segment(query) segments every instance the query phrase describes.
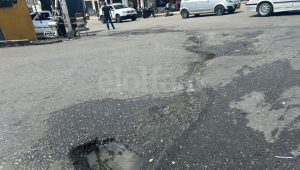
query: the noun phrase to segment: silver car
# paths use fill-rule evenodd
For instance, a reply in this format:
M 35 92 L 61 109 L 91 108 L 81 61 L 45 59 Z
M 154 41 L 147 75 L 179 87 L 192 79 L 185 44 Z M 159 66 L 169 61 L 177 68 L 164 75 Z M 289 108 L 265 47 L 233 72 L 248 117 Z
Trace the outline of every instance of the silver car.
M 225 11 L 228 11 L 228 13 L 233 13 L 236 11 L 235 10 L 240 8 L 241 4 L 240 0 L 182 0 L 181 3 L 180 12 L 183 19 L 188 18 L 190 14 L 191 15 L 199 16 L 201 12 L 202 13 L 208 13 L 213 12 L 217 14 L 218 15 L 223 15 Z

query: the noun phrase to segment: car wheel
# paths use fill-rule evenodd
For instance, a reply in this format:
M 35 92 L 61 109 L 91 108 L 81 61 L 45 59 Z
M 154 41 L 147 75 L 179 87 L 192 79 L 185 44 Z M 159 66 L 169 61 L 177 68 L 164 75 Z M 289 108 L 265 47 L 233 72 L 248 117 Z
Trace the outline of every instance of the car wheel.
M 181 15 L 183 19 L 185 19 L 189 17 L 189 12 L 185 9 L 181 11 Z
M 215 13 L 218 15 L 223 15 L 225 11 L 225 10 L 224 6 L 220 5 L 219 5 L 215 7 Z
M 105 20 L 103 16 L 101 16 L 100 19 L 103 24 L 105 24 Z
M 199 17 L 201 15 L 199 14 L 195 14 L 195 17 Z
M 122 21 L 122 19 L 120 15 L 116 15 L 116 21 L 117 23 L 121 23 Z
M 271 4 L 268 2 L 264 2 L 258 5 L 258 10 L 257 10 L 259 15 L 263 17 L 271 15 L 273 12 L 273 8 L 272 4 Z

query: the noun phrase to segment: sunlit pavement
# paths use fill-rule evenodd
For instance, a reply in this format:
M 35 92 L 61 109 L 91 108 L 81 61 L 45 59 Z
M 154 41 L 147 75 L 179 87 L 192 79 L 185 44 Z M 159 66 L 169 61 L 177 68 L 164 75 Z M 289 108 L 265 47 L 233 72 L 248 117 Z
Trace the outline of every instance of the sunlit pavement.
M 299 12 L 278 13 L 270 17 L 258 17 L 256 13 L 247 11 L 244 6 L 235 13 L 219 16 L 208 14 L 182 19 L 180 15 L 144 19 L 140 18 L 136 21 L 125 21 L 121 23 L 114 23 L 116 30 L 107 30 L 106 25 L 98 21 L 89 21 L 90 33 L 96 35 L 60 43 L 36 46 L 1 48 L 0 76 L 0 169 L 89 169 L 88 155 L 95 155 L 99 165 L 119 167 L 124 157 L 122 149 L 135 164 L 127 164 L 121 168 L 143 167 L 140 169 L 299 169 L 300 142 L 299 119 L 300 85 L 299 40 Z M 105 150 L 100 158 L 105 145 L 118 147 Z M 111 161 L 106 163 L 107 153 L 111 154 Z M 142 158 L 137 160 L 135 154 Z

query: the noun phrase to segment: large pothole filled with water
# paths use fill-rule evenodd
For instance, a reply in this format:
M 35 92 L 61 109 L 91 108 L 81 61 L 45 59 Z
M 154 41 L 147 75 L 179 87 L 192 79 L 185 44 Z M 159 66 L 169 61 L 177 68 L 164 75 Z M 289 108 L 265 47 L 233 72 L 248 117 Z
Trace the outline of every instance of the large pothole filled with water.
M 87 159 L 89 167 L 93 170 L 140 170 L 142 167 L 142 159 L 140 155 L 134 151 L 125 147 L 125 146 L 113 142 L 103 145 L 101 145 L 98 147 L 88 155 L 87 154 Z

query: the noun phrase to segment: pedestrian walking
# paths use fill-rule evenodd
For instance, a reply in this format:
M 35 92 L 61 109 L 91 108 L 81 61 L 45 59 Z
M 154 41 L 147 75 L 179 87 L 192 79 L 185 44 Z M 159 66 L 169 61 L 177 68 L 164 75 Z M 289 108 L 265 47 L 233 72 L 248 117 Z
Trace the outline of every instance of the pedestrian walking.
M 155 8 L 153 4 L 153 3 L 150 4 L 151 14 L 154 16 L 152 17 L 156 17 L 155 14 L 154 10 L 155 12 Z
M 103 14 L 104 12 L 105 21 L 107 25 L 107 29 L 109 30 L 109 24 L 108 22 L 109 20 L 112 26 L 114 30 L 115 28 L 111 19 L 111 12 L 110 7 L 106 5 L 106 2 L 104 2 L 104 7 L 102 8 Z

